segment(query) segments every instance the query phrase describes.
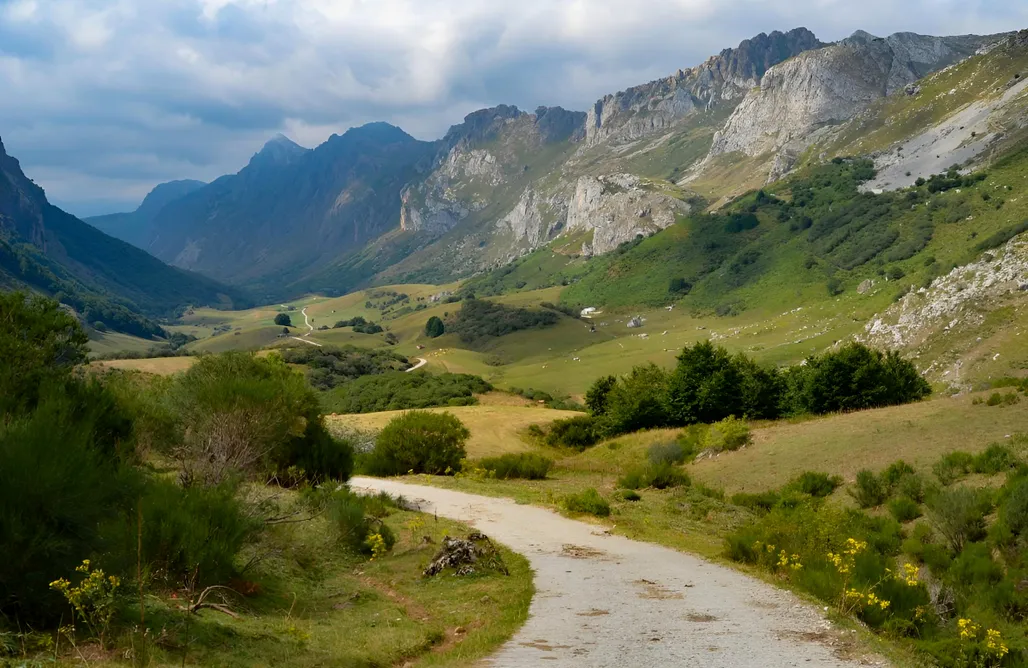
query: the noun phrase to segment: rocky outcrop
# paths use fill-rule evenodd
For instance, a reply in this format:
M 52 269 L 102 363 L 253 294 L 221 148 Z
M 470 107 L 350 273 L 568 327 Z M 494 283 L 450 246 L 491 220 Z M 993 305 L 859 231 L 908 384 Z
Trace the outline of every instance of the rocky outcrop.
M 588 110 L 585 129 L 587 142 L 593 144 L 605 141 L 620 142 L 633 140 L 664 130 L 700 110 L 711 108 L 723 102 L 737 100 L 758 83 L 768 68 L 805 51 L 824 46 L 807 28 L 798 28 L 785 33 L 775 31 L 769 35 L 762 33 L 751 39 L 745 40 L 735 49 L 727 49 L 697 67 L 679 71 L 672 76 L 607 96 L 599 100 Z
M 901 32 L 884 39 L 859 31 L 851 37 L 837 44 L 805 53 L 768 69 L 757 87 L 749 92 L 733 113 L 722 130 L 715 135 L 708 157 L 733 152 L 754 156 L 777 154 L 773 176 L 779 176 L 790 168 L 792 157 L 813 140 L 819 130 L 830 128 L 851 119 L 878 99 L 900 90 L 925 75 L 974 54 L 977 49 L 995 38 L 972 36 L 950 37 L 930 37 Z
M 995 251 L 986 253 L 976 262 L 953 269 L 950 273 L 934 280 L 930 286 L 908 294 L 881 314 L 876 314 L 865 327 L 864 340 L 879 347 L 898 348 L 910 348 L 924 343 L 929 337 L 957 329 L 975 328 L 981 325 L 988 311 L 997 298 L 1028 289 L 1028 237 L 1021 235 Z
M 516 241 L 531 248 L 537 247 L 547 236 L 544 229 L 543 219 L 537 194 L 532 188 L 527 188 L 522 195 L 514 209 L 497 222 L 497 228 L 508 230 Z
M 615 249 L 620 244 L 633 239 L 638 235 L 647 235 L 672 225 L 678 216 L 689 212 L 689 207 L 686 203 L 658 192 L 644 188 L 639 178 L 628 174 L 616 174 L 597 178 L 587 176 L 579 177 L 574 194 L 568 204 L 566 228 L 567 233 L 593 231 L 592 242 L 582 249 L 587 254 L 602 254 Z

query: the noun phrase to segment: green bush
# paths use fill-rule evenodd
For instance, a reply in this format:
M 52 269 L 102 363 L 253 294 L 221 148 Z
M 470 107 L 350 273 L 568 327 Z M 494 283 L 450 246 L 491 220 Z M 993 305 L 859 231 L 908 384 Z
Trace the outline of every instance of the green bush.
M 374 533 L 381 536 L 387 549 L 391 549 L 396 541 L 395 535 L 381 519 L 382 514 L 369 512 L 382 504 L 379 497 L 361 497 L 347 490 L 341 490 L 332 494 L 327 507 L 329 519 L 337 530 L 340 543 L 347 549 L 356 554 L 372 555 L 372 548 L 367 539 Z
M 550 426 L 546 435 L 546 445 L 568 447 L 582 452 L 593 445 L 599 440 L 596 430 L 593 416 L 583 415 L 554 421 Z
M 94 383 L 69 391 L 71 380 L 66 386 L 53 381 L 34 392 L 35 407 L 30 413 L 0 415 L 0 471 L 5 472 L 0 490 L 0 611 L 4 616 L 34 625 L 58 621 L 64 602 L 48 585 L 58 577 L 70 576 L 83 559 L 95 555 L 138 497 L 141 482 L 139 474 L 117 458 L 117 442 L 106 425 L 111 419 L 111 405 L 102 388 Z
M 446 330 L 457 334 L 464 344 L 474 347 L 479 347 L 492 339 L 518 331 L 530 329 L 540 329 L 556 325 L 561 317 L 549 310 L 530 310 L 509 306 L 496 302 L 481 300 L 469 296 L 463 300 L 463 306 L 446 325 Z
M 617 490 L 616 494 L 618 497 L 625 501 L 631 502 L 640 501 L 642 497 L 638 493 L 637 491 L 628 489 Z
M 375 475 L 402 475 L 411 472 L 438 475 L 451 474 L 460 470 L 462 460 L 466 458 L 465 444 L 470 433 L 458 418 L 449 413 L 434 413 L 423 411 L 409 411 L 391 420 L 377 437 L 374 450 L 368 455 L 364 463 L 365 472 Z
M 731 498 L 731 504 L 752 510 L 762 512 L 768 512 L 778 504 L 780 499 L 780 494 L 776 491 L 770 490 L 765 492 L 755 493 L 736 493 Z
M 806 471 L 796 478 L 791 487 L 803 493 L 816 497 L 826 497 L 831 495 L 842 483 L 842 479 L 838 476 L 832 476 L 820 472 Z
M 1010 406 L 1019 403 L 1020 399 L 1019 395 L 1014 392 L 1010 392 L 1006 394 L 1002 394 L 998 392 L 993 392 L 985 402 L 989 407 L 1002 406 Z
M 437 338 L 445 333 L 445 326 L 442 320 L 437 316 L 433 316 L 428 319 L 425 328 L 425 335 L 429 338 Z
M 534 453 L 509 453 L 496 457 L 484 459 L 477 463 L 479 467 L 491 473 L 493 477 L 500 479 L 519 479 L 540 480 L 545 479 L 553 464 L 553 460 Z
M 284 313 L 278 313 L 274 318 L 274 324 L 278 326 L 288 327 L 292 327 L 291 318 L 288 314 Z
M 615 376 L 605 376 L 596 380 L 590 387 L 585 396 L 585 403 L 590 412 L 595 416 L 600 416 L 606 414 L 607 408 L 608 396 L 617 384 L 618 380 Z
M 262 527 L 260 520 L 246 514 L 233 485 L 183 488 L 166 480 L 154 480 L 142 498 L 142 555 L 150 576 L 168 587 L 223 585 L 238 573 L 236 558 L 243 546 L 256 535 Z M 125 554 L 135 553 L 136 527 L 130 516 L 126 533 L 127 541 Z
M 702 447 L 706 450 L 713 450 L 714 452 L 733 451 L 738 449 L 750 442 L 750 432 L 748 424 L 743 420 L 730 416 L 711 425 L 702 439 Z
M 999 516 L 1002 523 L 1010 532 L 1013 537 L 1028 537 L 1028 479 L 1023 477 L 1014 481 L 1000 509 Z
M 930 394 L 931 388 L 912 363 L 902 358 L 894 350 L 884 353 L 859 343 L 851 343 L 837 350 L 808 358 L 806 366 L 794 368 L 789 374 L 790 402 L 794 411 L 821 414 L 870 408 L 906 403 L 922 399 Z
M 630 374 L 620 378 L 612 389 L 606 394 L 605 411 L 598 425 L 601 432 L 607 437 L 642 430 L 670 426 L 672 422 L 667 409 L 667 393 L 668 375 L 665 370 L 653 364 L 633 368 Z
M 651 465 L 659 465 L 663 464 L 676 465 L 685 463 L 689 454 L 683 446 L 678 441 L 671 441 L 652 444 L 648 449 L 647 454 L 647 458 Z
M 296 467 L 302 468 L 311 479 L 346 479 L 352 470 L 352 453 L 347 444 L 337 443 L 329 436 L 324 424 L 317 394 L 306 383 L 303 377 L 274 355 L 262 358 L 249 353 L 232 352 L 204 356 L 178 378 L 170 393 L 170 401 L 184 426 L 184 443 L 175 450 L 183 479 L 188 484 L 215 486 L 240 475 L 252 478 Z
M 988 490 L 976 489 L 962 486 L 940 490 L 928 499 L 928 517 L 934 527 L 945 539 L 954 553 L 959 553 L 967 543 L 980 540 L 986 536 L 986 526 L 985 517 L 992 509 L 992 495 Z
M 389 371 L 376 375 L 364 376 L 338 386 L 322 395 L 322 401 L 326 411 L 345 414 L 417 409 L 441 406 L 455 406 L 474 405 L 478 401 L 475 395 L 491 391 L 493 387 L 480 377 L 466 374 L 431 374 L 422 370 L 409 373 L 398 371 Z
M 621 476 L 618 481 L 618 487 L 625 489 L 641 489 L 645 488 L 664 489 L 689 486 L 691 482 L 687 472 L 668 463 L 651 464 L 634 467 Z
M 280 353 L 287 364 L 305 365 L 308 369 L 307 376 L 311 385 L 320 390 L 329 390 L 361 377 L 381 374 L 391 371 L 404 370 L 410 366 L 406 357 L 386 349 L 370 350 L 351 346 L 333 347 L 335 346 L 317 347 L 306 345 L 300 348 L 283 349 Z
M 684 348 L 678 357 L 678 363 L 668 382 L 667 399 L 668 412 L 673 424 L 682 425 L 717 422 L 734 414 L 758 419 L 779 417 L 783 386 L 778 370 L 762 367 L 743 355 L 732 356 L 721 346 L 715 347 L 709 340 Z
M 946 454 L 933 466 L 933 472 L 939 480 L 941 484 L 947 486 L 970 474 L 975 461 L 975 457 L 969 453 L 961 451 L 957 451 Z
M 901 496 L 890 501 L 888 505 L 889 512 L 898 522 L 903 523 L 919 518 L 922 514 L 920 506 L 916 501 L 904 496 Z
M 855 499 L 861 508 L 879 507 L 889 497 L 889 489 L 884 481 L 870 470 L 864 469 L 857 473 L 854 487 L 850 491 L 851 496 Z
M 609 516 L 611 511 L 609 503 L 599 494 L 595 488 L 589 488 L 579 493 L 571 494 L 564 497 L 563 502 L 565 509 L 571 512 L 590 514 L 604 517 Z
M 972 465 L 972 470 L 976 473 L 981 474 L 994 475 L 1009 470 L 1017 465 L 1018 461 L 1016 457 L 1010 449 L 1000 444 L 991 444 L 986 450 L 974 457 Z
M 915 475 L 915 470 L 903 460 L 898 460 L 891 464 L 882 472 L 881 477 L 884 484 L 891 490 L 895 488 L 904 477 Z

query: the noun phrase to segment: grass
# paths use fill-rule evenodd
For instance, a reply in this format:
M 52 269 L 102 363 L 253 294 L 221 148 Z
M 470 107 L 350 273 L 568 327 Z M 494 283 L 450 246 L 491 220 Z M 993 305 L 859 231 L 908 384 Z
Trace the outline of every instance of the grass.
M 170 375 L 187 370 L 192 366 L 197 358 L 184 356 L 181 357 L 96 361 L 91 364 L 92 368 L 105 369 L 111 369 L 134 370 L 159 375 Z
M 781 486 L 807 469 L 841 475 L 850 484 L 859 469 L 880 470 L 900 458 L 917 468 L 926 470 L 944 454 L 958 449 L 974 453 L 1016 432 L 1028 432 L 1028 413 L 1015 407 L 993 407 L 972 404 L 976 394 L 952 398 L 941 398 L 919 403 L 794 422 L 780 422 L 752 431 L 753 443 L 745 449 L 691 465 L 690 471 L 699 481 L 731 491 L 758 492 Z
M 531 424 L 546 424 L 555 420 L 580 414 L 575 412 L 552 410 L 547 408 L 503 405 L 480 405 L 474 406 L 435 408 L 424 409 L 433 412 L 449 412 L 459 418 L 472 433 L 467 445 L 468 457 L 474 459 L 512 453 L 539 451 L 539 447 L 524 438 L 523 433 Z M 404 411 L 387 411 L 383 412 L 352 415 L 333 415 L 326 418 L 331 425 L 370 431 L 378 431 Z
M 336 544 L 328 521 L 323 515 L 307 522 L 271 526 L 254 551 L 261 556 L 255 571 L 248 575 L 260 592 L 241 600 L 234 598 L 232 606 L 240 615 L 234 619 L 211 610 L 185 618 L 173 599 L 151 597 L 146 621 L 156 632 L 165 627 L 163 648 L 156 651 L 153 665 L 274 666 L 278 668 L 310 668 L 327 665 L 348 666 L 462 666 L 487 655 L 512 636 L 525 621 L 533 592 L 532 575 L 527 559 L 500 547 L 511 576 L 484 572 L 460 578 L 445 573 L 430 579 L 421 576 L 444 535 L 465 535 L 470 529 L 463 524 L 396 509 L 384 521 L 399 539 L 390 553 L 371 561 L 351 555 Z M 129 665 L 113 659 L 104 665 Z M 424 545 L 422 536 L 429 536 L 434 544 Z

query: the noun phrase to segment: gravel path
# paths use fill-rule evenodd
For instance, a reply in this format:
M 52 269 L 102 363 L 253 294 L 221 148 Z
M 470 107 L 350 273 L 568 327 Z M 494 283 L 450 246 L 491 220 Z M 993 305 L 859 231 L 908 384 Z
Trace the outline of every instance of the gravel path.
M 568 519 L 551 511 L 502 499 L 371 478 L 353 478 L 353 489 L 382 491 L 417 502 L 423 510 L 470 524 L 528 558 L 534 570 L 536 591 L 527 623 L 484 664 L 497 667 L 558 666 L 620 667 L 625 666 L 781 667 L 788 666 L 848 667 L 868 663 L 838 657 L 832 648 L 847 645 L 840 632 L 833 631 L 818 611 L 791 594 L 740 573 L 667 548 L 607 534 L 601 526 Z

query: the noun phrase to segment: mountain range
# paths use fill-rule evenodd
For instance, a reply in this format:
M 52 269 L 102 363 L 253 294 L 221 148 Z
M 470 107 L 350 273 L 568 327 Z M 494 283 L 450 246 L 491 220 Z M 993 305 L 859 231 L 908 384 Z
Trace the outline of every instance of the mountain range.
M 10 257 L 27 257 L 83 294 L 102 295 L 148 318 L 193 304 L 239 304 L 251 298 L 268 303 L 310 292 L 340 294 L 373 284 L 450 281 L 505 267 L 539 251 L 566 258 L 597 258 L 700 213 L 720 210 L 745 194 L 841 156 L 868 156 L 878 175 L 860 187 L 878 192 L 911 185 L 917 178 L 986 162 L 1019 145 L 1026 136 L 1028 33 L 934 37 L 901 32 L 881 39 L 862 31 L 828 45 L 804 28 L 755 36 L 697 66 L 599 99 L 584 112 L 544 106 L 528 113 L 508 104 L 472 112 L 435 142 L 420 141 L 387 123 L 372 123 L 334 136 L 310 150 L 280 135 L 272 139 L 238 172 L 207 183 L 181 180 L 156 187 L 135 212 L 90 218 L 87 225 L 47 204 L 42 191 L 24 177 L 14 160 L 3 154 L 5 187 L 0 192 L 0 224 Z M 3 281 L 39 287 L 8 267 Z

